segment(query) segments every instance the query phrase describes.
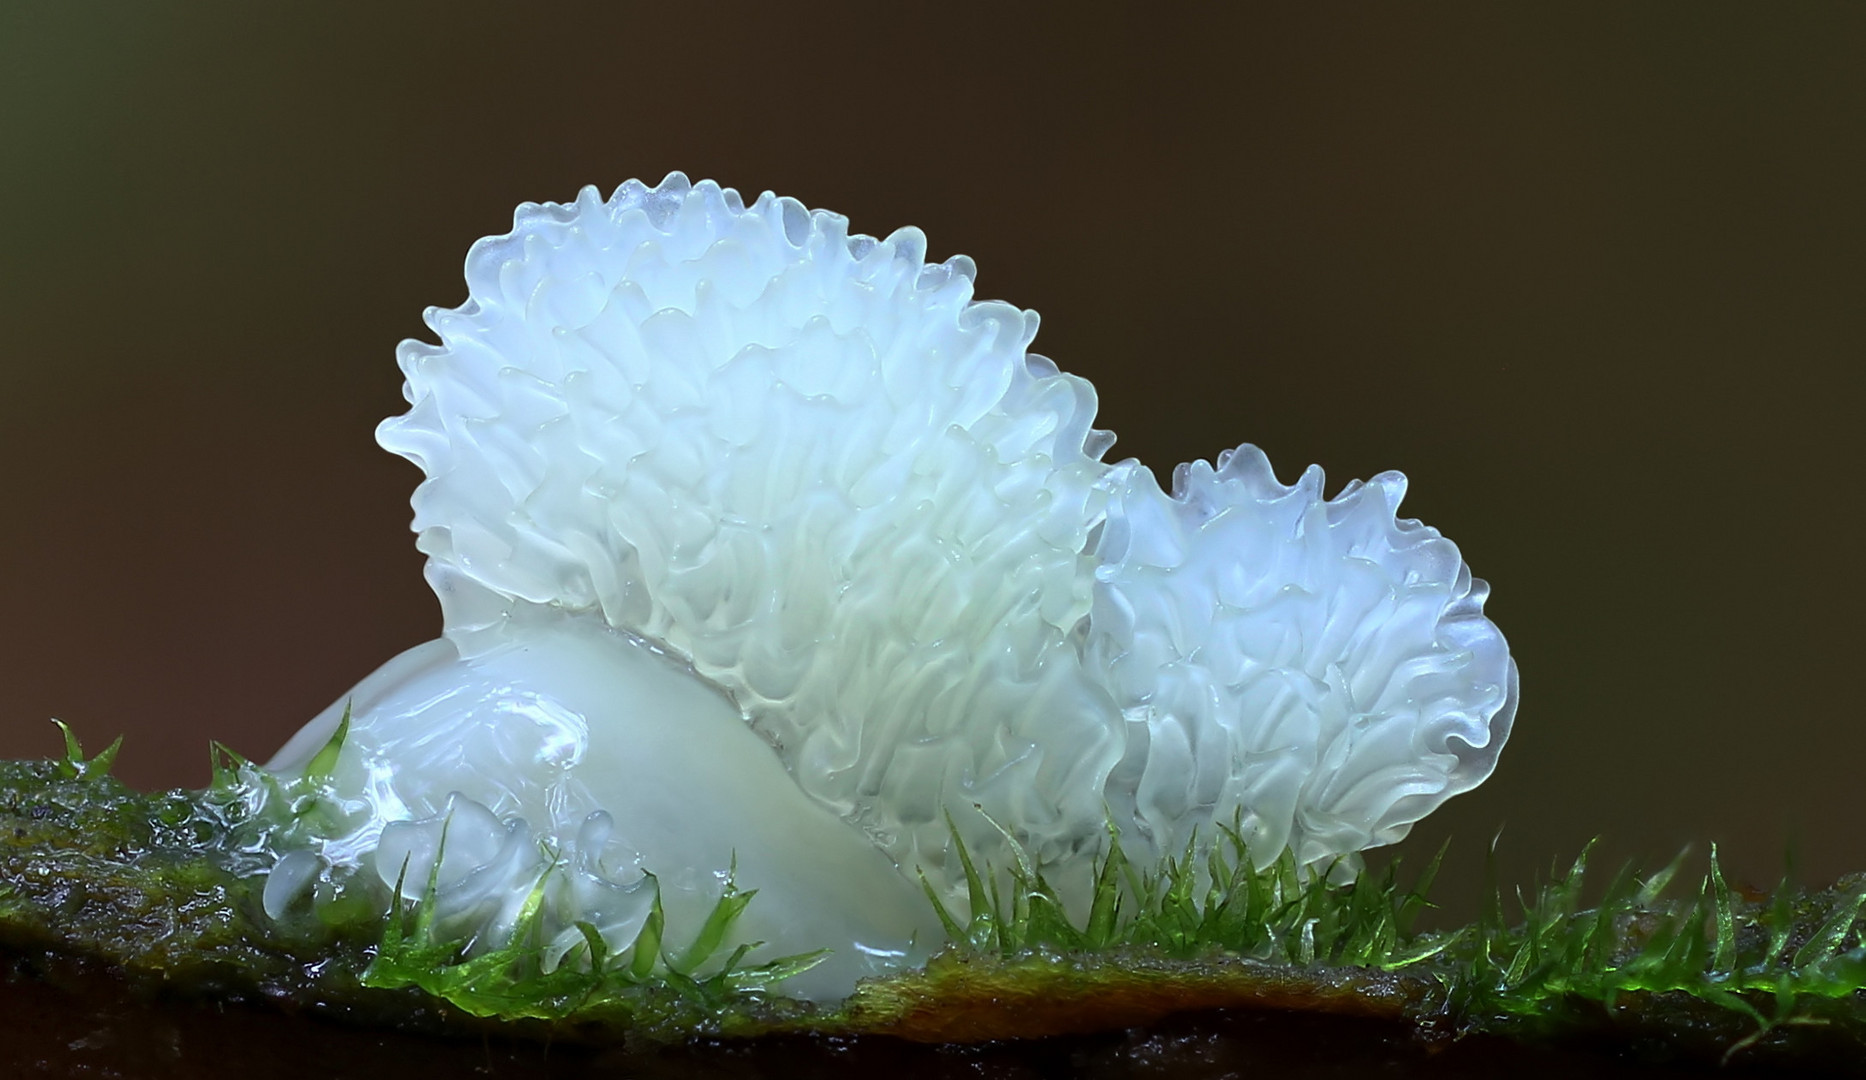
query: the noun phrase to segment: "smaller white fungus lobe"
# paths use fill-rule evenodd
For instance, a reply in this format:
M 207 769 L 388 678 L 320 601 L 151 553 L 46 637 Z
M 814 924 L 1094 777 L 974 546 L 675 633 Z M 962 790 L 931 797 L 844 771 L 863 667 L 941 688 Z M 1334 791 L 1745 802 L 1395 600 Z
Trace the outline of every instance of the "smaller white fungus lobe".
M 1516 705 L 1516 677 L 1504 641 L 1481 611 L 1488 587 L 1471 577 L 1455 546 L 1434 530 L 1394 515 L 1407 484 L 1399 473 L 1387 472 L 1324 501 L 1321 470 L 1312 466 L 1293 487 L 1278 484 L 1262 451 L 1247 445 L 1218 459 L 1179 466 L 1171 499 L 1142 471 L 1111 507 L 1102 538 L 1087 655 L 1129 721 L 1131 781 L 1137 820 L 1183 844 L 1188 823 L 1210 822 L 1206 808 L 1242 809 L 1245 836 L 1258 859 L 1292 847 L 1300 865 L 1313 866 L 1403 838 L 1412 823 L 1450 796 L 1478 785 L 1493 770 Z
M 927 266 L 920 233 L 851 237 L 845 219 L 766 194 L 747 208 L 733 191 L 673 174 L 656 187 L 626 183 L 607 201 L 588 188 L 571 204 L 521 205 L 511 234 L 478 242 L 467 258 L 468 302 L 426 315 L 441 344 L 404 343 L 399 353 L 410 411 L 381 425 L 380 442 L 423 468 L 414 523 L 444 615 L 444 638 L 398 658 L 358 687 L 333 785 L 357 810 L 354 829 L 320 843 L 322 863 L 423 884 L 447 828 L 437 885 L 441 915 L 477 941 L 500 941 L 543 867 L 556 863 L 549 927 L 569 943 L 581 918 L 624 947 L 646 913 L 643 871 L 657 875 L 672 938 L 697 928 L 736 856 L 738 884 L 760 890 L 740 937 L 769 943 L 766 955 L 832 948 L 830 961 L 785 986 L 819 999 L 844 995 L 857 977 L 923 956 L 941 940 L 916 874 L 963 908 L 951 827 L 987 862 L 1008 861 L 999 822 L 1066 891 L 1082 886 L 1111 816 L 1131 853 L 1176 849 L 1241 815 L 1254 858 L 1266 864 L 1288 846 L 1305 867 L 1344 867 L 1491 773 L 1515 713 L 1515 667 L 1454 544 L 1396 512 L 1405 480 L 1391 472 L 1325 500 L 1317 468 L 1285 488 L 1254 446 L 1179 468 L 1170 497 L 1136 461 L 1105 464 L 1092 387 L 1028 351 L 1037 317 L 999 302 L 974 302 L 969 259 Z M 300 731 L 270 766 L 301 770 L 337 727 L 340 704 Z M 306 875 L 300 858 L 280 864 L 281 893 Z

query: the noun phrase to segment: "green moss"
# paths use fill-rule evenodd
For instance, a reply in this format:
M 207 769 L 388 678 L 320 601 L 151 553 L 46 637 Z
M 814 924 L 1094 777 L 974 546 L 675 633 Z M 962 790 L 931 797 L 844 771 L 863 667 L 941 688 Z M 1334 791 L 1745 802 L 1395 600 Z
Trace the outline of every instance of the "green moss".
M 615 952 L 587 925 L 582 944 L 552 965 L 544 960 L 539 882 L 511 943 L 473 956 L 435 934 L 426 902 L 389 910 L 390 891 L 362 879 L 326 884 L 281 923 L 264 916 L 258 894 L 275 845 L 330 826 L 340 812 L 311 779 L 282 782 L 217 747 L 215 782 L 204 792 L 136 793 L 107 775 L 113 748 L 87 761 L 70 733 L 64 760 L 0 763 L 0 943 L 103 960 L 136 978 L 218 995 L 264 994 L 379 1022 L 426 1028 L 493 1026 L 562 1039 L 676 1039 L 699 1035 L 749 1037 L 777 1032 L 880 1033 L 933 1041 L 1040 1035 L 1129 1025 L 1191 1007 L 1269 1007 L 1409 1019 L 1427 1036 L 1484 1032 L 1540 1041 L 1578 1036 L 1661 1041 L 1695 1057 L 1782 1052 L 1808 1040 L 1866 1050 L 1866 945 L 1861 936 L 1866 874 L 1814 892 L 1783 885 L 1772 897 L 1750 898 L 1729 887 L 1713 848 L 1708 873 L 1691 888 L 1678 888 L 1679 862 L 1647 877 L 1623 867 L 1594 905 L 1582 905 L 1589 851 L 1533 889 L 1509 917 L 1494 886 L 1480 919 L 1455 933 L 1413 930 L 1439 859 L 1405 884 L 1397 867 L 1338 886 L 1299 873 L 1288 854 L 1259 871 L 1235 827 L 1223 830 L 1201 859 L 1193 846 L 1151 868 L 1132 864 L 1112 829 L 1084 918 L 1070 919 L 1050 882 L 1024 858 L 994 871 L 961 854 L 970 896 L 966 917 L 939 907 L 953 944 L 923 970 L 863 984 L 846 1003 L 824 1010 L 782 997 L 782 980 L 815 962 L 814 954 L 746 965 L 747 948 L 721 949 L 755 891 L 729 888 L 692 941 L 666 942 L 657 909 L 630 947 Z

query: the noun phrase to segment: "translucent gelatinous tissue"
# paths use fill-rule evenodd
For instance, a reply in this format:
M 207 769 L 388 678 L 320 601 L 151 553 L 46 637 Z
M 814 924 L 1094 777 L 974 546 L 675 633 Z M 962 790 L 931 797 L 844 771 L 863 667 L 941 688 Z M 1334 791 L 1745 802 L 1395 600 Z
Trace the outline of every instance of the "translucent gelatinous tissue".
M 973 297 L 974 265 L 963 256 L 928 266 L 920 232 L 851 237 L 845 219 L 767 193 L 747 208 L 735 192 L 673 174 L 653 189 L 630 181 L 606 201 L 588 188 L 572 204 L 521 205 L 512 232 L 472 247 L 465 305 L 425 316 L 441 344 L 404 343 L 398 354 L 410 411 L 381 425 L 379 441 L 423 468 L 413 522 L 444 614 L 444 638 L 398 658 L 358 687 L 334 782 L 360 808 L 355 829 L 321 843 L 321 866 L 390 868 L 434 857 L 431 833 L 449 829 L 439 886 L 445 915 L 493 940 L 550 859 L 572 866 L 550 897 L 556 929 L 587 918 L 625 942 L 641 917 L 641 870 L 659 876 L 671 932 L 703 916 L 736 853 L 739 885 L 761 890 L 740 932 L 780 953 L 832 947 L 831 961 L 787 986 L 827 998 L 939 944 L 915 871 L 958 899 L 948 816 L 977 854 L 1002 861 L 1001 822 L 1065 890 L 1084 879 L 1111 815 L 1130 853 L 1176 848 L 1241 813 L 1255 857 L 1267 864 L 1287 845 L 1305 866 L 1327 866 L 1403 836 L 1414 821 L 1491 772 L 1515 714 L 1515 672 L 1502 636 L 1480 611 L 1487 591 L 1437 531 L 1395 516 L 1405 479 L 1391 472 L 1325 500 L 1317 468 L 1285 488 L 1251 445 L 1179 469 L 1171 497 L 1133 460 L 1108 465 L 1090 384 L 1029 353 L 1036 315 Z M 340 704 L 300 731 L 270 767 L 300 769 L 336 729 Z

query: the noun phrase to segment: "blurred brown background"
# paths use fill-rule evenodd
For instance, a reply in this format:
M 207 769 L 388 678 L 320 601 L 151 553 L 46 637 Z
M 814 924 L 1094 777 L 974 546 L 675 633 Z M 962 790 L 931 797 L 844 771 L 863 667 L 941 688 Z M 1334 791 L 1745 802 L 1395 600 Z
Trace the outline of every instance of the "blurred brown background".
M 1718 841 L 1741 877 L 1772 881 L 1791 839 L 1813 880 L 1866 866 L 1860 835 L 1862 534 L 1857 452 L 1866 344 L 1866 8 L 1856 4 L 1214 5 L 1167 15 L 1127 6 L 589 4 L 97 3 L 15 0 L 0 7 L 0 553 L 6 616 L 0 623 L 0 757 L 52 753 L 57 715 L 94 743 L 127 734 L 118 772 L 139 786 L 203 784 L 210 736 L 258 757 L 381 661 L 439 629 L 406 521 L 416 468 L 374 447 L 372 425 L 402 407 L 392 352 L 429 304 L 459 304 L 466 245 L 509 226 L 511 206 L 677 170 L 847 213 L 859 232 L 923 226 L 936 256 L 974 255 L 982 292 L 1044 313 L 1038 348 L 1100 388 L 1103 424 L 1156 469 L 1253 440 L 1291 477 L 1313 460 L 1339 482 L 1398 467 L 1414 480 L 1407 510 L 1446 531 L 1496 591 L 1489 611 L 1510 637 L 1525 678 L 1518 730 L 1495 778 L 1421 826 L 1407 848 L 1422 855 L 1455 833 L 1454 873 L 1470 879 L 1499 824 L 1506 878 L 1606 833 L 1609 854 L 1664 859 L 1686 841 Z

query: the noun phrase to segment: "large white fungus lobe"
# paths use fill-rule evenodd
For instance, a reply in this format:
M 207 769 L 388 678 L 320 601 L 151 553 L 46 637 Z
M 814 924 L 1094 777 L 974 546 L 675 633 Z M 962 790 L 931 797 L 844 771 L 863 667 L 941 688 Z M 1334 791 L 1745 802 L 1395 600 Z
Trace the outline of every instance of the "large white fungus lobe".
M 850 236 L 845 219 L 767 193 L 747 208 L 734 191 L 673 176 L 518 209 L 511 233 L 477 242 L 467 257 L 468 302 L 425 315 L 440 344 L 404 342 L 398 354 L 410 411 L 382 423 L 379 441 L 423 468 L 413 521 L 444 616 L 444 637 L 396 658 L 297 734 L 268 767 L 301 771 L 351 711 L 331 785 L 353 811 L 349 828 L 281 857 L 267 900 L 276 905 L 323 867 L 425 883 L 436 858 L 437 910 L 464 935 L 496 944 L 548 866 L 548 927 L 568 948 L 588 920 L 620 947 L 632 941 L 658 887 L 673 937 L 698 925 L 730 874 L 758 894 L 737 933 L 776 954 L 830 948 L 829 960 L 785 985 L 791 993 L 829 999 L 940 944 L 918 874 L 963 909 L 952 831 L 987 862 L 1007 863 L 1005 830 L 1070 896 L 1114 823 L 1131 854 L 1176 850 L 1236 818 L 1261 864 L 1290 848 L 1305 868 L 1337 870 L 1491 774 L 1516 710 L 1516 673 L 1501 634 L 1481 613 L 1487 590 L 1438 531 L 1395 515 L 1406 481 L 1390 472 L 1324 499 L 1319 468 L 1284 487 L 1251 445 L 1178 469 L 1170 496 L 1138 462 L 1103 463 L 1113 436 L 1093 429 L 1093 388 L 1029 351 L 1036 314 L 973 298 L 974 265 L 962 256 L 929 266 L 919 231 Z

